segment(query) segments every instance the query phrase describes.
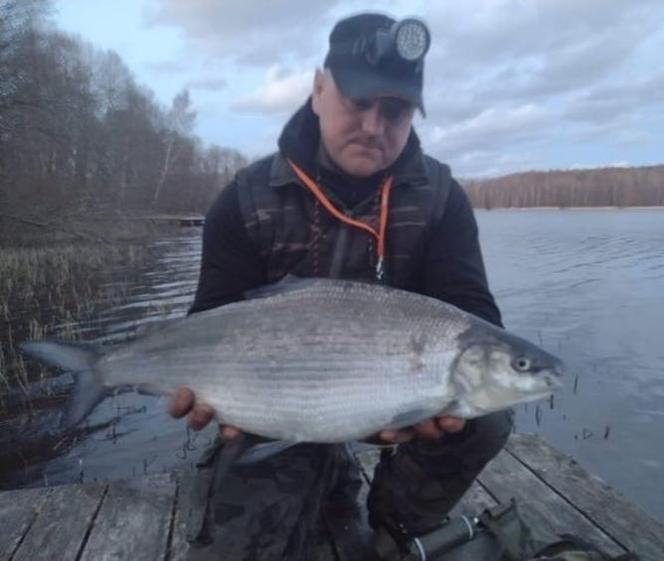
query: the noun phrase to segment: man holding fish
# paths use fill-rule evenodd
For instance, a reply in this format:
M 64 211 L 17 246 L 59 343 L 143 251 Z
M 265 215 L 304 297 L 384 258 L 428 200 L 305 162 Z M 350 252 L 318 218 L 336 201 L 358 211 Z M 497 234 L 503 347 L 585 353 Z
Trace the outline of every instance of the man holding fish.
M 397 536 L 416 536 L 435 530 L 489 460 L 501 450 L 512 428 L 510 405 L 546 396 L 555 387 L 563 365 L 539 348 L 502 330 L 500 315 L 487 284 L 472 207 L 447 166 L 423 154 L 412 123 L 415 111 L 425 112 L 422 94 L 424 58 L 431 41 L 427 27 L 418 19 L 397 20 L 369 12 L 339 21 L 332 31 L 324 66 L 315 73 L 312 95 L 283 128 L 278 152 L 243 169 L 212 205 L 204 226 L 202 263 L 197 293 L 188 318 L 167 324 L 129 346 L 105 354 L 48 342 L 27 343 L 23 348 L 32 355 L 80 374 L 67 418 L 72 424 L 84 418 L 112 386 L 131 384 L 172 395 L 168 410 L 198 431 L 215 419 L 220 425 L 220 437 L 199 462 L 189 525 L 190 559 L 300 560 L 316 537 L 321 508 L 329 508 L 359 524 L 357 496 L 362 479 L 345 442 L 359 440 L 388 445 L 375 472 L 368 501 L 371 526 Z
M 329 51 L 323 68 L 316 71 L 312 96 L 287 124 L 279 140 L 279 152 L 250 166 L 220 195 L 206 218 L 200 281 L 192 313 L 240 300 L 245 291 L 292 274 L 308 277 L 329 277 L 382 283 L 440 299 L 501 327 L 501 318 L 486 281 L 474 216 L 465 194 L 444 165 L 423 155 L 411 123 L 416 109 L 424 113 L 422 90 L 424 56 L 429 46 L 429 30 L 418 20 L 397 21 L 379 14 L 363 14 L 340 21 L 331 33 Z M 359 486 L 358 470 L 339 448 L 324 454 L 317 446 L 304 444 L 253 465 L 231 468 L 210 497 L 204 537 L 197 550 L 247 551 L 246 559 L 302 558 L 308 536 L 315 528 L 320 500 L 352 506 Z M 368 504 L 372 525 L 417 535 L 437 526 L 487 463 L 503 446 L 511 429 L 511 414 L 506 409 L 468 420 L 443 413 L 402 428 L 386 428 L 374 437 L 372 442 L 399 445 L 393 454 L 384 454 L 376 471 Z M 189 427 L 199 430 L 212 420 L 214 411 L 184 387 L 171 399 L 170 410 L 175 417 L 187 416 Z M 223 440 L 230 441 L 240 434 L 238 427 L 219 426 Z M 254 522 L 272 513 L 279 517 L 262 529 Z M 260 551 L 253 551 L 254 529 L 262 532 Z M 217 450 L 202 469 L 219 461 Z M 282 512 L 274 506 L 284 499 L 289 505 Z

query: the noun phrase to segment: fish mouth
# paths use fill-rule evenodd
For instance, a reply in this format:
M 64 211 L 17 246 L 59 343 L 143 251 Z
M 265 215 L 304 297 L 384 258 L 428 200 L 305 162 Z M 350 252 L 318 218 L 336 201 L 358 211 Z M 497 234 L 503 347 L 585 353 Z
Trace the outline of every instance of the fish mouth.
M 548 389 L 553 390 L 561 388 L 563 384 L 561 380 L 562 375 L 562 371 L 554 370 L 553 372 L 544 376 L 543 379 Z

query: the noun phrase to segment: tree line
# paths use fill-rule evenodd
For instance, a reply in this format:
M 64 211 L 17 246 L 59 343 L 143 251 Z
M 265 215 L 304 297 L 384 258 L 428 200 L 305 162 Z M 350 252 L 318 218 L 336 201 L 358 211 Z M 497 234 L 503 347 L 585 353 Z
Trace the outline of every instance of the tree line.
M 549 207 L 567 208 L 572 207 L 605 207 L 664 206 L 664 165 L 628 168 L 609 167 L 598 169 L 515 173 L 503 177 L 480 180 L 471 180 L 462 182 L 473 205 L 478 208 Z
M 175 97 L 170 107 L 163 107 L 155 100 L 153 92 L 138 83 L 116 52 L 99 50 L 77 38 L 57 30 L 48 22 L 51 10 L 50 0 L 0 0 L 0 216 L 53 216 L 102 212 L 125 215 L 153 212 L 204 212 L 217 193 L 247 161 L 238 151 L 217 146 L 205 146 L 192 132 L 196 117 L 188 91 L 184 89 Z

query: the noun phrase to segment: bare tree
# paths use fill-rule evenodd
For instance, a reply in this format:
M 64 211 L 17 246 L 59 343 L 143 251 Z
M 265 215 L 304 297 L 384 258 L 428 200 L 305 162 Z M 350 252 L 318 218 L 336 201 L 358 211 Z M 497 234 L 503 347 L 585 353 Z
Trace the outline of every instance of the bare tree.
M 190 134 L 194 124 L 196 116 L 196 112 L 190 109 L 190 98 L 188 90 L 184 89 L 176 95 L 172 102 L 172 106 L 167 115 L 166 124 L 167 124 L 166 135 L 166 148 L 162 167 L 159 179 L 156 185 L 151 205 L 155 205 L 163 189 L 165 181 L 171 167 L 171 163 L 173 158 L 173 153 L 178 137 Z

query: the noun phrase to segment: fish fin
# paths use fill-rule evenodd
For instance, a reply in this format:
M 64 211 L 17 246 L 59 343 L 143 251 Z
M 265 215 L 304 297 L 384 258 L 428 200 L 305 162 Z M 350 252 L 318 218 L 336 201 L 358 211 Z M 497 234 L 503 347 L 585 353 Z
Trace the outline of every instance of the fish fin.
M 395 415 L 386 427 L 384 427 L 384 430 L 395 430 L 414 425 L 422 421 L 434 416 L 430 410 L 422 409 L 415 409 Z
M 19 344 L 21 351 L 35 359 L 69 372 L 79 372 L 89 370 L 93 368 L 100 355 L 95 346 L 90 344 L 64 342 L 44 340 L 45 341 L 32 341 Z
M 472 417 L 473 408 L 466 401 L 458 399 L 454 399 L 448 404 L 440 414 L 443 415 L 449 415 L 454 417 L 463 418 Z
M 243 465 L 259 462 L 264 460 L 274 455 L 278 454 L 301 442 L 290 440 L 277 440 L 264 443 L 260 443 L 253 446 L 240 455 L 240 457 L 236 460 L 236 464 Z
M 61 421 L 61 426 L 65 428 L 71 428 L 78 424 L 88 416 L 95 407 L 109 395 L 109 389 L 103 384 L 94 370 L 90 370 L 77 373 L 74 376 L 75 382 L 73 388 L 70 401 L 65 411 Z
M 389 443 L 382 444 L 384 443 L 361 441 L 354 441 L 346 444 L 347 450 L 351 453 L 356 454 L 360 454 L 364 452 L 372 452 L 379 451 L 390 448 L 394 448 L 395 444 Z
M 21 350 L 28 355 L 41 361 L 72 373 L 74 382 L 70 401 L 61 420 L 62 427 L 69 428 L 75 426 L 87 416 L 94 408 L 100 402 L 108 395 L 108 388 L 104 386 L 101 377 L 95 368 L 101 354 L 95 345 L 76 343 L 76 344 L 52 341 L 38 341 L 24 343 L 20 345 Z
M 289 274 L 280 280 L 274 283 L 248 290 L 243 293 L 246 300 L 264 298 L 291 292 L 296 290 L 305 288 L 322 280 L 318 278 L 311 278 L 299 277 L 295 275 Z

